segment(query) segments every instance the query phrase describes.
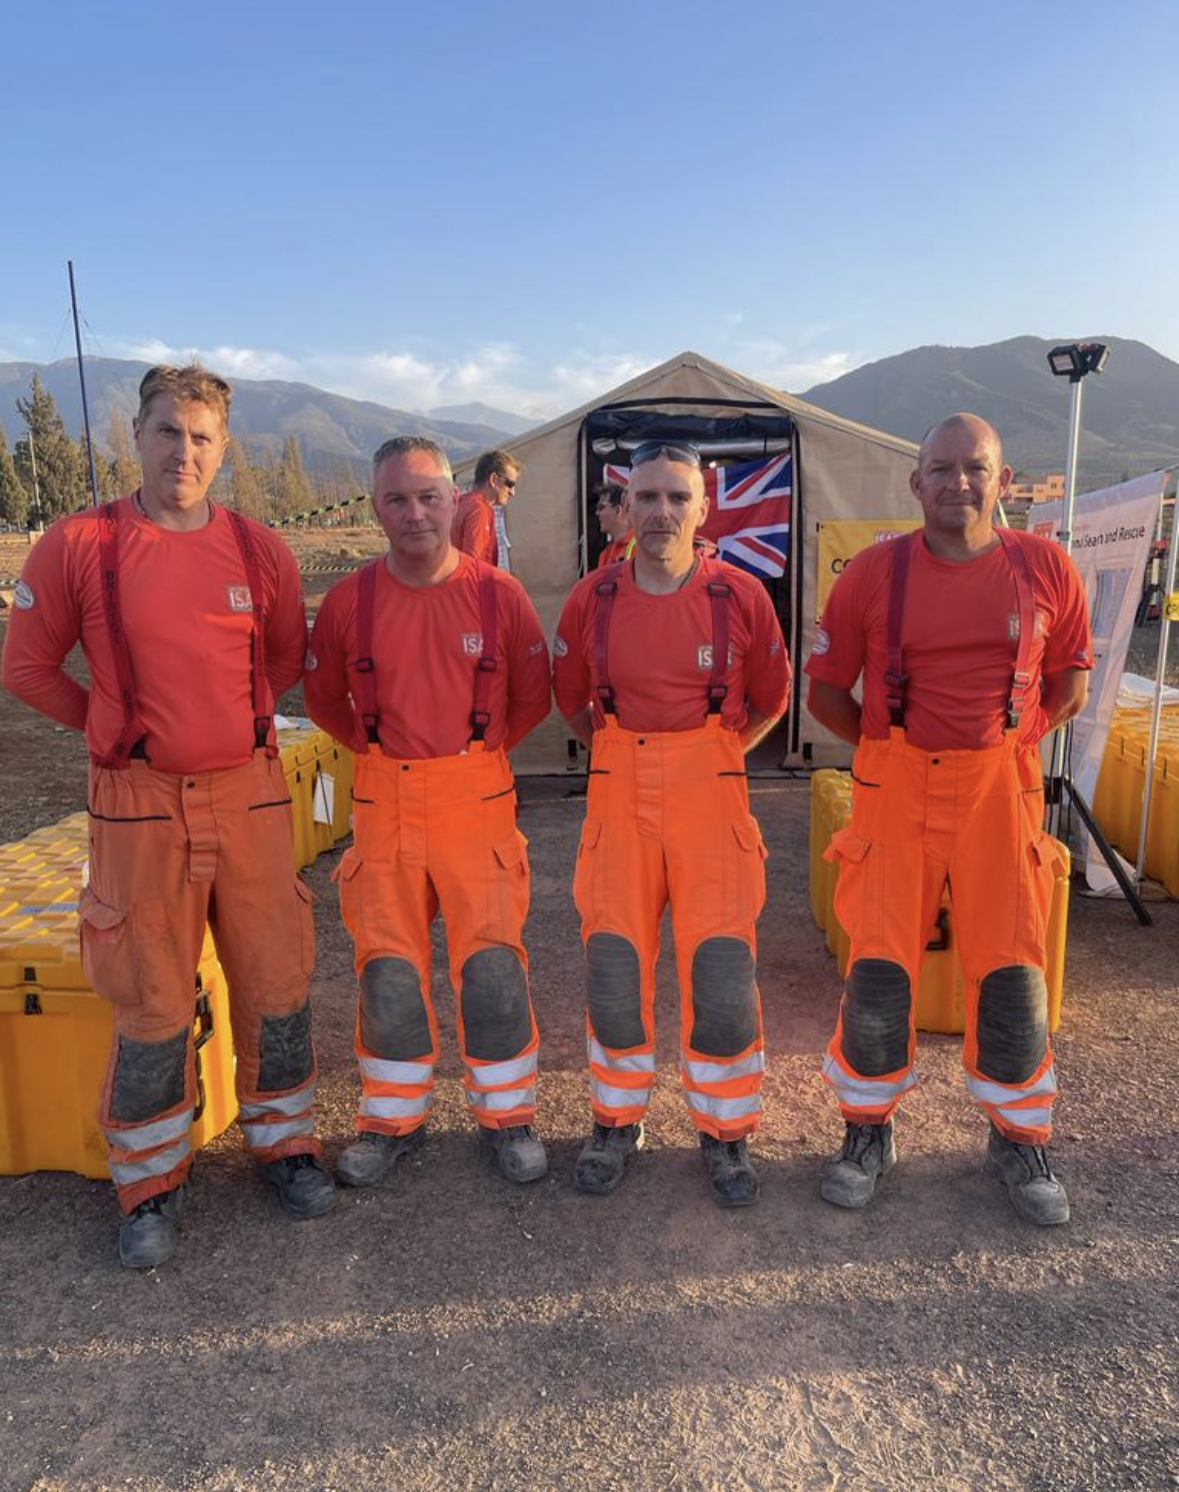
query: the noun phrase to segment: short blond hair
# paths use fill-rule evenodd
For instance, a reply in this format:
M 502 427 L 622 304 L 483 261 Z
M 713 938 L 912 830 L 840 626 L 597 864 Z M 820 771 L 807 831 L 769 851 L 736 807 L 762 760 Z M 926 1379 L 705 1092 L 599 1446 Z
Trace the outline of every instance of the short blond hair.
M 227 430 L 232 396 L 232 387 L 226 380 L 196 363 L 183 366 L 157 365 L 148 370 L 141 382 L 139 390 L 140 401 L 137 422 L 141 422 L 146 418 L 153 400 L 161 394 L 169 395 L 178 403 L 196 403 L 206 406 L 220 416 L 223 425 Z

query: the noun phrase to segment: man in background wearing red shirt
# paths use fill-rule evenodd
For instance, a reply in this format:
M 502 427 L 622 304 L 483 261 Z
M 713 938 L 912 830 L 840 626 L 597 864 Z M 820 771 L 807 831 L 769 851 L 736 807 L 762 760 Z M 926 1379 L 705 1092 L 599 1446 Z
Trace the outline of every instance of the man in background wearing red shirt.
M 430 924 L 439 909 L 444 919 L 468 1103 L 504 1178 L 520 1183 L 538 1180 L 548 1171 L 545 1151 L 534 1130 L 538 1037 L 530 999 L 522 934 L 530 900 L 526 841 L 516 828 L 514 783 L 507 752 L 545 718 L 550 708 L 548 657 L 540 622 L 519 581 L 452 546 L 456 490 L 447 456 L 435 443 L 416 436 L 386 441 L 374 456 L 373 508 L 390 544 L 386 555 L 332 587 L 316 618 L 304 687 L 311 718 L 357 752 L 354 794 L 354 843 L 338 869 L 342 915 L 353 938 L 360 995 L 355 1045 L 363 1082 L 357 1138 L 338 1159 L 337 1178 L 353 1187 L 373 1184 L 424 1140 L 440 1043 L 431 987 Z
M 496 449 L 482 454 L 476 463 L 472 489 L 459 497 L 453 520 L 451 538 L 457 549 L 507 572 L 511 572 L 510 545 L 506 530 L 506 506 L 514 493 L 522 467 L 505 451 Z
M 96 992 L 113 1004 L 115 1035 L 99 1116 L 124 1217 L 118 1246 L 123 1265 L 149 1268 L 171 1258 L 186 1197 L 196 1085 L 192 1040 L 194 980 L 207 921 L 228 979 L 242 1135 L 286 1210 L 298 1219 L 318 1216 L 336 1201 L 312 1128 L 315 1069 L 307 989 L 315 955 L 310 894 L 295 871 L 290 800 L 274 743 L 273 700 L 301 677 L 307 629 L 297 569 L 291 550 L 264 527 L 213 503 L 207 494 L 226 450 L 230 385 L 195 366 L 152 368 L 142 381 L 135 433 L 143 484 L 129 498 L 58 521 L 30 553 L 18 592 L 2 666 L 5 687 L 53 719 L 85 732 L 91 756 L 89 882 L 79 903 L 83 965 Z M 61 665 L 79 640 L 91 669 L 89 690 L 74 681 Z
M 1049 1038 L 1044 938 L 1057 864 L 1056 843 L 1043 832 L 1043 784 L 1037 742 L 1084 707 L 1092 655 L 1083 584 L 1064 550 L 1040 537 L 993 526 L 993 514 L 1012 477 L 995 431 L 976 415 L 955 414 L 924 438 L 910 485 L 923 510 L 924 529 L 865 550 L 847 567 L 832 590 L 807 668 L 810 712 L 838 736 L 855 744 L 853 819 L 834 839 L 829 853 L 841 863 L 834 909 L 851 941 L 839 1021 L 823 1067 L 847 1125 L 843 1150 L 824 1170 L 821 1193 L 833 1205 L 865 1207 L 879 1178 L 895 1164 L 892 1114 L 915 1078 L 912 1000 L 921 958 L 947 883 L 968 996 L 963 1056 L 968 1090 L 991 1120 L 985 1170 L 1004 1184 L 1015 1211 L 1028 1222 L 1046 1226 L 1068 1221 L 1068 1200 L 1045 1155 L 1057 1087 Z M 862 675 L 861 701 L 850 691 Z
M 643 1137 L 642 1124 L 655 1074 L 654 994 L 661 916 L 670 903 L 680 989 L 682 1082 L 714 1198 L 724 1208 L 757 1202 L 760 1184 L 747 1153 L 747 1138 L 759 1128 L 764 1057 L 754 926 L 765 899 L 764 846 L 748 805 L 745 753 L 770 730 L 789 699 L 790 670 L 777 620 L 765 589 L 749 574 L 696 551 L 692 541 L 709 508 L 696 449 L 651 440 L 633 455 L 628 502 L 636 540 L 633 559 L 583 578 L 565 602 L 553 651 L 556 700 L 576 737 L 593 750 L 587 810 L 573 883 L 587 959 L 588 995 L 587 1034 L 594 1128 L 576 1163 L 575 1183 L 583 1192 L 613 1192 Z

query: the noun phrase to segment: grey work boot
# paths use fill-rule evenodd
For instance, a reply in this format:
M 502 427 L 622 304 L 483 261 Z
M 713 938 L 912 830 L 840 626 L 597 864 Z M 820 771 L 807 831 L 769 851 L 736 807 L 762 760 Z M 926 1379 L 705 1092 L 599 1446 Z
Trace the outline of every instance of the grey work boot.
M 179 1223 L 187 1201 L 187 1185 L 183 1183 L 177 1188 L 153 1195 L 124 1217 L 120 1230 L 118 1247 L 119 1261 L 124 1267 L 146 1269 L 155 1267 L 168 1261 L 175 1252 Z
M 748 1156 L 746 1139 L 723 1141 L 701 1131 L 699 1138 L 702 1155 L 707 1169 L 710 1186 L 715 1200 L 719 1206 L 727 1208 L 750 1206 L 758 1201 L 760 1194 L 760 1183 Z
M 1040 1226 L 1060 1225 L 1069 1221 L 1070 1209 L 1066 1190 L 1052 1173 L 1044 1146 L 1018 1142 L 1004 1137 L 992 1123 L 983 1171 L 1004 1184 L 1014 1210 L 1026 1222 Z
M 354 1187 L 365 1187 L 376 1183 L 388 1173 L 399 1159 L 418 1150 L 426 1139 L 426 1128 L 423 1124 L 407 1134 L 395 1135 L 369 1131 L 359 1133 L 356 1140 L 341 1153 L 336 1162 L 336 1177 L 342 1184 Z
M 306 1220 L 323 1215 L 334 1206 L 337 1199 L 336 1187 L 330 1174 L 315 1156 L 307 1152 L 302 1152 L 259 1164 L 259 1169 L 263 1177 L 277 1192 L 280 1203 L 288 1214 L 299 1220 Z
M 865 1207 L 872 1198 L 878 1178 L 888 1172 L 897 1163 L 892 1120 L 882 1125 L 847 1123 L 845 1139 L 841 1152 L 824 1167 L 820 1189 L 821 1198 L 837 1206 L 854 1209 Z
M 538 1180 L 547 1175 L 548 1163 L 544 1147 L 528 1124 L 495 1129 L 481 1127 L 482 1140 L 492 1154 L 503 1177 L 510 1182 L 522 1184 Z
M 643 1125 L 637 1124 L 609 1127 L 595 1122 L 592 1134 L 583 1147 L 576 1162 L 574 1178 L 576 1188 L 581 1191 L 601 1195 L 611 1194 L 622 1181 L 629 1160 L 644 1144 Z

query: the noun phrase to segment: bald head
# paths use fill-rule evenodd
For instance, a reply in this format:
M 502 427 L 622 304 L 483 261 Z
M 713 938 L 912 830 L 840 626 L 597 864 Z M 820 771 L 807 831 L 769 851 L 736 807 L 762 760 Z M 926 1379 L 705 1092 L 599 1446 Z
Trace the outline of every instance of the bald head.
M 932 552 L 944 558 L 963 560 L 977 556 L 997 542 L 991 518 L 1010 483 L 1013 471 L 1003 463 L 1000 438 L 992 426 L 975 414 L 961 412 L 942 420 L 927 433 L 920 446 L 917 465 L 909 483 L 923 510 L 925 539 Z
M 921 441 L 918 456 L 918 466 L 922 464 L 928 450 L 942 434 L 959 435 L 987 444 L 991 448 L 997 468 L 1002 466 L 1002 448 L 1000 436 L 993 426 L 979 416 L 969 412 L 958 412 L 947 417 L 930 428 Z

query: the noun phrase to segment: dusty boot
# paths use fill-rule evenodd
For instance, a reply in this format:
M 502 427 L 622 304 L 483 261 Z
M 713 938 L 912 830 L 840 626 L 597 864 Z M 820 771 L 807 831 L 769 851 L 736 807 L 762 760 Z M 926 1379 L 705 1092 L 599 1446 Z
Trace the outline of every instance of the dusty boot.
M 725 1142 L 701 1131 L 699 1137 L 700 1145 L 714 1199 L 721 1207 L 732 1208 L 752 1205 L 758 1201 L 760 1193 L 760 1182 L 750 1162 L 745 1139 Z
M 336 1177 L 342 1184 L 354 1187 L 363 1187 L 371 1185 L 382 1179 L 400 1158 L 419 1149 L 426 1139 L 426 1128 L 424 1124 L 407 1134 L 396 1135 L 367 1131 L 359 1133 L 356 1140 L 341 1153 L 336 1162 Z
M 153 1195 L 124 1217 L 120 1230 L 118 1249 L 120 1263 L 125 1267 L 147 1269 L 167 1262 L 174 1254 L 180 1221 L 186 1204 L 188 1187 L 183 1183 L 175 1189 Z
M 832 1204 L 846 1208 L 863 1208 L 871 1200 L 878 1178 L 888 1172 L 897 1161 L 891 1120 L 882 1125 L 866 1125 L 847 1123 L 845 1141 L 841 1152 L 824 1167 L 820 1190 L 822 1198 Z
M 277 1191 L 280 1202 L 286 1212 L 297 1220 L 305 1220 L 320 1216 L 330 1210 L 337 1200 L 336 1187 L 330 1174 L 313 1154 L 304 1152 L 283 1157 L 276 1161 L 261 1163 L 259 1168 L 264 1179 Z
M 1015 1141 L 1003 1136 L 992 1123 L 984 1167 L 985 1173 L 1001 1181 L 1005 1186 L 1013 1208 L 1024 1221 L 1039 1226 L 1052 1226 L 1069 1222 L 1070 1209 L 1066 1191 L 1051 1170 L 1044 1147 Z
M 495 1129 L 481 1127 L 482 1137 L 495 1159 L 502 1176 L 513 1183 L 522 1184 L 542 1179 L 547 1173 L 548 1167 L 547 1157 L 543 1145 L 535 1136 L 530 1125 L 519 1125 Z
M 631 1156 L 644 1146 L 644 1134 L 642 1125 L 638 1124 L 610 1127 L 595 1123 L 592 1134 L 579 1154 L 574 1175 L 576 1189 L 603 1196 L 614 1191 L 621 1182 Z

